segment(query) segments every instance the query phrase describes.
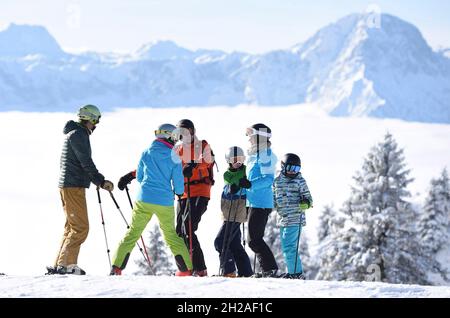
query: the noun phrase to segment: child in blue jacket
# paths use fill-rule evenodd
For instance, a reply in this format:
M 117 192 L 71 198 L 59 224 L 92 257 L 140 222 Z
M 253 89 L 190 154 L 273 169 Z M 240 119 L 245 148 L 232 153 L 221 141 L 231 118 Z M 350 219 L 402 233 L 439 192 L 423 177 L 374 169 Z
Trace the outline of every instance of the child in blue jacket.
M 300 279 L 304 279 L 302 264 L 298 250 L 301 231 L 302 227 L 306 225 L 304 211 L 312 207 L 313 201 L 309 190 L 305 180 L 300 173 L 301 163 L 300 158 L 294 154 L 286 154 L 281 163 L 282 170 L 275 180 L 273 188 L 274 192 L 274 201 L 275 207 L 278 213 L 278 223 L 280 227 L 281 242 L 283 254 L 287 265 L 288 273 L 283 278 Z

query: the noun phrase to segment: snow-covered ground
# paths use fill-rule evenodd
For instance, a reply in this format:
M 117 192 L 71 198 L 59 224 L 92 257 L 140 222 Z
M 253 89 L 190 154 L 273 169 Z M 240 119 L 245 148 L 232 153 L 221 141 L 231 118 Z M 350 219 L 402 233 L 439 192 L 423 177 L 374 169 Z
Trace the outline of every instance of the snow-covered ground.
M 115 183 L 124 174 L 135 168 L 141 153 L 153 139 L 153 131 L 159 124 L 167 122 L 175 123 L 182 118 L 191 118 L 196 125 L 199 137 L 208 140 L 215 152 L 220 170 L 216 177 L 209 208 L 200 224 L 198 235 L 204 250 L 209 273 L 214 275 L 218 269 L 218 256 L 212 243 L 221 224 L 219 199 L 223 183 L 221 175 L 226 167 L 224 153 L 229 146 L 237 145 L 247 149 L 246 126 L 262 121 L 273 129 L 273 150 L 279 157 L 288 152 L 298 153 L 302 157 L 303 172 L 314 198 L 315 207 L 307 213 L 307 225 L 304 232 L 314 248 L 317 218 L 324 205 L 332 203 L 337 207 L 348 197 L 353 174 L 361 167 L 363 158 L 374 144 L 383 139 L 385 132 L 390 131 L 405 151 L 406 162 L 415 180 L 410 187 L 413 203 L 420 203 L 432 178 L 438 177 L 444 167 L 450 168 L 450 125 L 432 124 L 365 118 L 332 118 L 307 105 L 284 107 L 262 107 L 250 106 L 206 108 L 126 109 L 104 114 L 98 128 L 91 137 L 94 161 L 101 172 Z M 64 218 L 58 191 L 59 158 L 63 140 L 62 128 L 67 120 L 75 118 L 73 113 L 0 113 L 0 166 L 1 171 L 0 194 L 0 271 L 12 275 L 42 275 L 45 271 L 45 266 L 53 263 L 63 230 Z M 90 223 L 90 234 L 80 250 L 79 265 L 92 275 L 108 275 L 109 268 L 95 188 L 91 187 L 87 192 Z M 103 206 L 110 249 L 112 254 L 127 229 L 107 193 L 103 191 Z M 319 293 L 333 295 L 327 286 L 336 286 L 356 296 L 358 288 L 365 289 L 364 284 L 348 285 L 344 283 L 284 282 L 290 284 L 301 295 L 309 292 L 303 286 L 324 286 Z M 251 293 L 245 289 L 248 280 L 229 281 L 218 278 L 203 281 L 195 280 L 196 284 L 203 284 L 206 289 L 218 284 L 224 292 L 232 284 L 238 284 L 242 293 Z M 121 288 L 119 280 L 105 280 L 101 276 L 72 280 L 76 282 L 100 282 L 112 294 Z M 2 278 L 1 290 L 19 296 L 19 287 L 22 277 Z M 38 291 L 39 283 L 43 280 L 60 287 L 64 294 L 64 282 L 70 282 L 72 278 L 45 278 L 36 277 L 34 290 Z M 114 194 L 128 220 L 131 213 L 125 193 L 115 189 Z M 155 284 L 146 284 L 147 278 L 122 278 L 142 291 Z M 135 249 L 124 273 L 130 276 L 136 269 L 135 261 L 143 256 Z M 280 281 L 270 284 L 256 283 L 261 295 L 274 296 L 271 292 Z M 379 291 L 388 296 L 390 288 L 374 284 L 364 295 L 370 296 Z M 428 289 L 416 287 L 408 291 L 414 295 L 427 293 Z M 164 295 L 171 294 L 170 288 L 158 283 Z M 100 295 L 100 290 L 87 290 L 88 295 Z M 136 194 L 136 182 L 129 187 L 132 194 Z M 29 278 L 23 278 L 23 284 L 34 284 Z M 160 292 L 149 288 L 146 295 Z M 191 278 L 178 284 L 189 284 Z M 280 296 L 285 296 L 285 292 L 280 288 Z M 183 288 L 177 288 L 178 292 L 184 294 Z M 445 289 L 429 289 L 437 292 Z
M 140 297 L 163 298 L 292 298 L 330 298 L 334 297 L 345 298 L 370 298 L 374 297 L 385 298 L 420 298 L 429 297 L 450 298 L 450 287 L 436 287 L 412 285 L 395 285 L 382 283 L 356 282 L 299 281 L 280 279 L 224 278 L 220 277 L 194 278 L 196 277 L 138 276 L 107 277 L 93 276 L 77 276 L 64 275 L 62 276 L 25 276 L 0 277 L 0 297 L 105 297 L 136 298 Z

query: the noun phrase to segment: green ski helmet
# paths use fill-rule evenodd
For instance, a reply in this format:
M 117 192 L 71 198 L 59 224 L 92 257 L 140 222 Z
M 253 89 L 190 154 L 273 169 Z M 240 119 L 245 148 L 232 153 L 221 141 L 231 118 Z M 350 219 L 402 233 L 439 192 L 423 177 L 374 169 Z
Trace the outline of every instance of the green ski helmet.
M 94 125 L 98 124 L 100 120 L 101 116 L 100 110 L 95 106 L 93 105 L 85 105 L 80 108 L 77 114 L 80 120 L 84 120 L 89 122 Z

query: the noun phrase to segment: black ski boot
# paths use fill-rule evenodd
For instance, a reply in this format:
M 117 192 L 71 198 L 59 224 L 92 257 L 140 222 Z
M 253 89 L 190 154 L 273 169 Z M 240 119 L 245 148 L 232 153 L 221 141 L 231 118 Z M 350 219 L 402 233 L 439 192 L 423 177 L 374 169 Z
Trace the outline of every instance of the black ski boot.
M 263 271 L 263 272 L 256 273 L 252 276 L 250 277 L 257 278 L 278 278 L 281 276 L 277 275 L 278 270 L 274 269 L 276 270 Z
M 75 264 L 71 264 L 73 265 L 68 265 L 67 268 L 65 268 L 67 274 L 78 275 L 86 275 L 86 272 L 77 265 Z
M 299 273 L 291 274 L 287 273 L 282 276 L 281 277 L 281 278 L 290 279 L 295 279 L 306 280 L 306 278 L 303 273 Z
M 59 274 L 62 275 L 67 274 L 67 268 L 63 266 L 59 265 L 57 267 L 53 266 L 46 266 L 47 272 L 45 275 L 55 275 Z

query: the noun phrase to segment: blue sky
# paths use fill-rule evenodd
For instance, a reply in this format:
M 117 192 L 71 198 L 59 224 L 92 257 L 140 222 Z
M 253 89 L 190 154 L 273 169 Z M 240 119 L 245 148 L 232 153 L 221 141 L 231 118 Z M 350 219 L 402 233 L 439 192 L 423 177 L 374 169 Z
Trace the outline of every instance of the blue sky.
M 384 12 L 393 14 L 418 26 L 429 43 L 435 48 L 439 46 L 450 47 L 450 0 L 386 0 L 374 1 L 352 0 L 317 0 L 313 1 L 296 0 L 126 0 L 1 0 L 0 5 L 0 25 L 2 29 L 12 22 L 22 24 L 36 24 L 45 26 L 64 48 L 79 50 L 87 49 L 98 51 L 133 51 L 145 43 L 160 39 L 170 39 L 185 47 L 192 49 L 203 48 L 231 51 L 236 50 L 257 53 L 289 47 L 305 40 L 320 28 L 350 13 L 357 12 L 364 12 L 370 4 L 375 4 Z

